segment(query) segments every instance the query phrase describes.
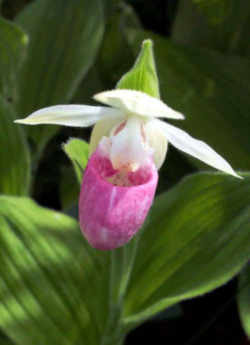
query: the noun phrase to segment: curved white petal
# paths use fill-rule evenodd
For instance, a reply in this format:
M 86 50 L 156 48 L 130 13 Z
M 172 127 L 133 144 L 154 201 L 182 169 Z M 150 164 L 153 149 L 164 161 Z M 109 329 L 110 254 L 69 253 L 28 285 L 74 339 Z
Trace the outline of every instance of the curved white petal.
M 143 137 L 142 128 L 142 122 L 138 119 L 134 117 L 130 117 L 127 121 L 125 126 L 119 133 L 115 134 L 110 138 L 111 140 L 110 159 L 114 168 L 120 170 L 125 169 L 135 171 L 141 166 L 147 164 L 152 155 L 152 151 L 146 143 Z
M 174 110 L 158 99 L 150 96 L 145 93 L 139 91 L 122 89 L 115 89 L 117 90 L 106 91 L 95 95 L 94 99 L 100 102 L 114 107 L 122 110 L 128 113 L 136 114 L 136 115 L 148 117 L 159 117 L 175 119 L 184 119 L 184 116 L 180 113 Z
M 91 155 L 96 149 L 98 145 L 103 137 L 109 137 L 110 134 L 112 129 L 125 119 L 125 117 L 121 115 L 117 115 L 115 116 L 105 117 L 99 120 L 95 125 L 91 133 L 90 141 L 89 146 L 89 155 Z
M 232 175 L 236 177 L 241 178 L 232 168 L 228 162 L 211 148 L 211 147 L 204 142 L 193 138 L 189 134 L 182 130 L 176 127 L 159 120 L 154 120 L 155 124 L 163 129 L 165 133 L 167 140 L 174 146 L 178 149 L 196 158 L 217 169 Z
M 112 108 L 99 106 L 77 105 L 69 104 L 71 105 L 57 105 L 44 108 L 36 111 L 27 117 L 23 119 L 19 119 L 14 122 L 18 123 L 31 125 L 46 124 L 52 124 L 68 126 L 75 127 L 87 127 L 92 125 L 105 116 L 111 116 L 120 115 L 121 111 Z
M 159 126 L 154 126 L 154 120 L 150 121 L 147 121 L 147 122 L 144 127 L 145 134 L 147 143 L 153 150 L 153 156 L 154 162 L 158 170 L 159 169 L 160 169 L 165 160 L 168 146 L 168 142 L 164 132 Z

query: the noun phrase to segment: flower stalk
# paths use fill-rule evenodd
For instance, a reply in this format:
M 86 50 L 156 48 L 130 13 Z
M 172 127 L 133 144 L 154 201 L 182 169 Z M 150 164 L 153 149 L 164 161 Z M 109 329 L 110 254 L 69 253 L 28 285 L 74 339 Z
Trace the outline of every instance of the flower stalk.
M 130 243 L 130 244 L 114 250 L 110 252 L 110 270 L 109 293 L 109 316 L 106 327 L 104 335 L 103 334 L 101 345 L 122 345 L 125 339 L 125 334 L 126 334 L 123 323 L 123 318 L 124 302 L 126 293 L 134 263 L 136 255 L 139 239 L 141 234 L 138 234 Z

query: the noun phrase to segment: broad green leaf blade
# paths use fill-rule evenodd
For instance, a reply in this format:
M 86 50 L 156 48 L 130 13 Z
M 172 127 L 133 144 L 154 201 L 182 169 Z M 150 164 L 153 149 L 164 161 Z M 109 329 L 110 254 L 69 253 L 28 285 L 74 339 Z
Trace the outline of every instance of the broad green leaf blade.
M 245 268 L 240 275 L 239 279 L 238 296 L 238 303 L 239 313 L 242 325 L 249 339 L 250 337 L 250 267 L 249 262 L 248 264 Z
M 250 170 L 250 143 L 249 139 L 250 123 L 249 111 L 250 107 L 250 82 L 248 77 L 250 72 L 250 60 L 236 56 L 226 57 L 222 54 L 206 49 L 190 48 L 177 45 L 152 33 L 131 31 L 127 33 L 131 39 L 132 46 L 138 48 L 142 40 L 146 37 L 151 37 L 154 41 L 156 64 L 162 88 L 161 93 L 162 99 L 170 106 L 184 114 L 186 117 L 185 121 L 177 122 L 179 126 L 196 138 L 203 140 L 225 158 L 235 169 Z M 199 167 L 205 167 L 197 160 L 192 159 L 192 163 Z
M 243 0 L 236 1 L 232 0 L 213 1 L 207 0 L 196 0 L 190 1 L 182 0 L 179 2 L 177 15 L 172 30 L 172 39 L 178 43 L 188 44 L 212 48 L 227 54 L 238 54 L 242 56 L 249 56 L 250 52 L 249 36 L 250 22 L 250 2 Z
M 16 119 L 16 115 L 10 104 L 5 101 L 0 94 L 0 124 L 1 128 L 0 143 L 0 194 L 27 195 L 29 190 L 31 167 L 30 162 L 30 155 L 23 129 L 13 123 L 14 119 Z
M 17 100 L 17 89 L 16 82 L 18 69 L 19 69 L 23 60 L 25 51 L 28 43 L 28 38 L 26 34 L 15 24 L 0 17 L 0 91 L 5 99 L 11 99 L 12 102 Z
M 142 47 L 140 53 L 134 65 L 131 70 L 124 75 L 118 83 L 116 87 L 119 89 L 132 89 L 145 92 L 151 96 L 158 98 L 160 98 L 159 85 L 153 53 L 153 44 L 151 40 L 143 40 Z
M 126 299 L 125 312 L 125 323 L 129 329 L 163 309 L 183 300 L 203 294 L 220 286 L 232 278 L 250 258 L 250 174 L 246 175 L 243 181 L 225 175 L 217 174 L 200 173 L 188 177 L 168 192 L 161 195 L 156 199 L 140 240 L 134 267 Z
M 83 140 L 75 138 L 70 138 L 67 143 L 63 145 L 63 148 L 65 152 L 73 164 L 78 182 L 81 184 L 83 175 L 83 172 L 87 164 L 88 158 L 89 149 L 89 145 Z
M 18 16 L 16 20 L 21 26 L 30 36 L 30 45 L 28 51 L 28 55 L 19 77 L 19 83 L 20 95 L 18 109 L 20 113 L 20 118 L 26 116 L 36 109 L 55 104 L 64 104 L 69 102 L 72 98 L 79 84 L 93 63 L 103 34 L 104 24 L 102 5 L 101 0 L 94 0 L 90 2 L 86 0 L 76 0 L 72 1 L 62 0 L 38 0 L 25 7 L 25 8 Z M 38 145 L 44 145 L 53 134 L 57 131 L 58 127 L 50 126 L 51 127 L 44 126 L 30 130 Z
M 28 198 L 0 197 L 0 244 L 1 248 L 0 255 L 0 327 L 16 345 L 29 345 L 80 344 L 83 340 L 87 344 L 99 345 L 106 315 L 107 287 L 107 257 L 104 253 L 91 249 L 81 235 L 77 222 L 68 216 L 40 207 Z

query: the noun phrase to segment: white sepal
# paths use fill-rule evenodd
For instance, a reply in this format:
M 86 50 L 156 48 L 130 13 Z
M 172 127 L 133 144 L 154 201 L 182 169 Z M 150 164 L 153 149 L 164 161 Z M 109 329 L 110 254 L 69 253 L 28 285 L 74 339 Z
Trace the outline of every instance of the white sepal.
M 78 105 L 69 104 L 71 105 L 59 105 L 47 107 L 36 111 L 27 117 L 23 119 L 19 119 L 14 122 L 18 123 L 31 125 L 46 124 L 52 124 L 68 126 L 75 127 L 86 127 L 90 126 L 94 124 L 99 120 L 105 117 L 113 116 L 122 113 L 118 110 L 107 107 L 98 106 Z
M 208 145 L 204 142 L 196 139 L 192 137 L 184 131 L 174 126 L 159 120 L 155 120 L 154 123 L 161 128 L 164 132 L 168 141 L 174 146 L 178 149 L 194 157 L 215 168 L 224 172 L 232 175 L 236 177 L 241 178 L 232 168 L 229 163 Z
M 127 113 L 145 117 L 159 117 L 175 119 L 184 119 L 184 116 L 180 113 L 174 110 L 158 99 L 150 96 L 145 93 L 139 91 L 122 89 L 117 89 L 115 90 L 107 91 L 99 93 L 94 96 L 94 99 L 104 104 L 106 104 L 122 110 Z

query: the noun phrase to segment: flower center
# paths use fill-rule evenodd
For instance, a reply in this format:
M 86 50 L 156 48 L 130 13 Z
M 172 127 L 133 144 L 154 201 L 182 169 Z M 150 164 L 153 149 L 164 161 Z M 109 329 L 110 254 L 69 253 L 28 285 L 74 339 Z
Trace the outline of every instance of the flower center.
M 120 171 L 128 173 L 129 172 L 134 172 L 143 166 L 147 164 L 152 155 L 152 150 L 149 146 L 147 142 L 146 137 L 144 126 L 144 122 L 139 118 L 135 116 L 131 116 L 126 120 L 120 123 L 112 129 L 110 134 L 109 141 L 108 155 L 112 163 L 114 169 Z
M 112 176 L 104 178 L 108 181 L 108 182 L 116 186 L 118 186 L 129 187 L 133 185 L 132 181 L 130 181 L 128 175 L 127 171 L 123 170 L 120 171 L 116 173 Z
M 94 155 L 93 160 L 95 169 L 99 176 L 106 181 L 116 186 L 124 187 L 128 187 L 145 184 L 151 179 L 153 172 L 155 168 L 153 162 L 150 161 L 148 164 L 141 167 L 135 171 L 131 171 L 129 167 L 126 169 L 120 169 L 118 170 L 113 168 L 112 163 L 109 158 L 102 149 L 100 145 L 99 148 Z

